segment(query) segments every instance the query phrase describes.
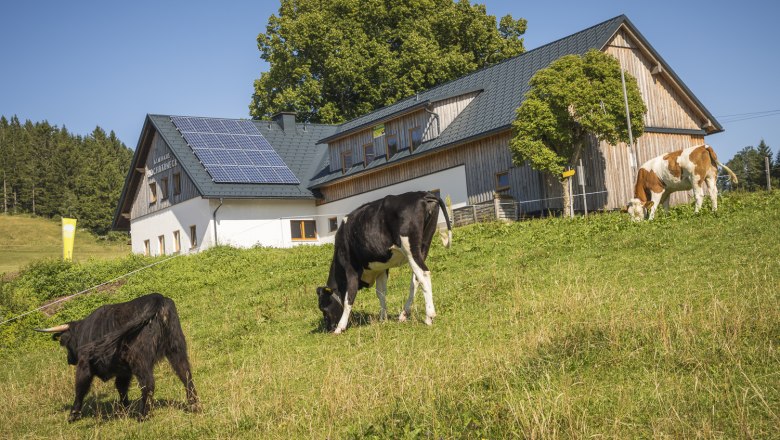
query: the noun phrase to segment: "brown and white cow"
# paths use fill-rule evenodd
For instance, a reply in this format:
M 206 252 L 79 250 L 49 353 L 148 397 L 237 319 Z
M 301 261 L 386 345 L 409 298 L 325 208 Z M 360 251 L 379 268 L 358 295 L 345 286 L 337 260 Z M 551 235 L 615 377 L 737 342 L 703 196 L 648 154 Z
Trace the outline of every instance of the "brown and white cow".
M 700 145 L 672 152 L 650 159 L 639 168 L 636 181 L 634 198 L 629 201 L 627 208 L 632 220 L 641 222 L 645 217 L 652 220 L 659 205 L 663 204 L 667 212 L 669 197 L 672 193 L 678 191 L 693 190 L 695 198 L 695 212 L 699 212 L 704 196 L 703 184 L 707 184 L 709 195 L 711 199 L 713 212 L 717 210 L 717 191 L 716 180 L 719 166 L 723 167 L 729 174 L 733 182 L 737 183 L 737 176 L 727 167 L 718 161 L 716 154 L 710 145 Z

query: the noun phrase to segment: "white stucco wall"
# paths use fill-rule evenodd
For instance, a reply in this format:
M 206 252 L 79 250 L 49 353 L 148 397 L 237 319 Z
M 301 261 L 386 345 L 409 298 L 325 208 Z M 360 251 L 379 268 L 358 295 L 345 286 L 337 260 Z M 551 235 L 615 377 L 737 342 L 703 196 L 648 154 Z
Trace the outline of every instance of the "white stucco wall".
M 194 198 L 175 205 L 167 209 L 146 215 L 140 218 L 131 220 L 131 246 L 134 253 L 144 253 L 144 240 L 150 240 L 150 255 L 170 254 L 174 252 L 174 239 L 173 234 L 176 230 L 180 231 L 181 253 L 188 253 L 210 245 L 209 236 L 209 227 L 211 220 L 211 212 L 209 208 L 209 201 L 201 198 Z M 190 225 L 196 225 L 197 244 L 195 248 L 191 248 Z M 158 238 L 162 234 L 165 238 L 165 251 L 160 250 Z
M 451 200 L 453 209 L 468 205 L 468 195 L 466 181 L 465 167 L 463 165 L 379 189 L 356 195 L 352 197 L 321 205 L 317 207 L 317 228 L 321 242 L 333 242 L 335 238 L 335 232 L 328 232 L 328 219 L 336 216 L 340 225 L 343 216 L 365 203 L 379 199 L 387 195 L 404 193 L 411 191 L 418 191 L 439 190 L 442 199 L 446 201 L 448 195 Z M 444 219 L 441 215 L 439 219 L 440 223 L 444 223 Z
M 252 200 L 225 200 L 217 213 L 217 233 L 219 244 L 241 247 L 263 246 L 278 247 L 289 247 L 302 244 L 316 244 L 318 241 L 295 241 L 291 239 L 290 220 L 314 220 L 316 211 L 314 200 L 282 200 L 254 199 Z M 219 200 L 210 200 L 212 211 L 219 206 Z

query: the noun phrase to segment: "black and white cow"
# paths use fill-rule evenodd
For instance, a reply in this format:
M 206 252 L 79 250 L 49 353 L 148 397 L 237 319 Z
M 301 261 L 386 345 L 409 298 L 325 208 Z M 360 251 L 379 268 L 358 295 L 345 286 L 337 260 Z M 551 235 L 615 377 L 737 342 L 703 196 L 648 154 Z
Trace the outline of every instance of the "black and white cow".
M 351 212 L 341 224 L 336 234 L 334 253 L 326 286 L 317 288 L 320 309 L 323 313 L 326 330 L 339 334 L 346 329 L 353 304 L 358 290 L 376 284 L 376 291 L 380 304 L 380 319 L 387 319 L 385 299 L 389 269 L 409 263 L 413 272 L 408 299 L 399 317 L 399 321 L 405 321 L 410 314 L 413 301 L 418 286 L 422 287 L 426 308 L 426 324 L 431 325 L 436 314 L 433 301 L 431 274 L 425 263 L 433 237 L 437 231 L 439 210 L 443 211 L 447 226 L 447 236 L 441 239 L 446 247 L 450 246 L 452 234 L 450 221 L 445 204 L 438 196 L 430 192 L 411 192 L 398 195 L 391 195 L 363 205 Z

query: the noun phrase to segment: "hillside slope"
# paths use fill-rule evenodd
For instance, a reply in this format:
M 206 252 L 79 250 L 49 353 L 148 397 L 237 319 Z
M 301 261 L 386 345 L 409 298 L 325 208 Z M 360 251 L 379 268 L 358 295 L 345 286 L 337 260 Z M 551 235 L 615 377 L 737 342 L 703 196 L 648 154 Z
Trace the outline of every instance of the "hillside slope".
M 17 270 L 33 260 L 50 257 L 57 258 L 62 258 L 62 230 L 59 222 L 39 217 L 0 215 L 0 274 Z M 117 257 L 128 254 L 130 250 L 125 242 L 107 242 L 98 240 L 94 235 L 79 228 L 76 234 L 74 249 L 74 259 L 78 261 L 94 258 L 104 259 Z
M 719 214 L 692 215 L 690 206 L 678 207 L 651 223 L 634 224 L 618 213 L 573 220 L 549 219 L 509 224 L 482 224 L 456 229 L 451 250 L 436 243 L 429 258 L 438 317 L 431 328 L 423 325 L 424 305 L 418 297 L 412 322 L 376 322 L 378 302 L 370 289 L 359 292 L 350 328 L 341 336 L 322 333 L 314 288 L 326 281 L 332 246 L 241 250 L 223 248 L 171 260 L 133 277 L 113 293 L 104 292 L 73 300 L 51 318 L 36 316 L 18 325 L 15 344 L 0 351 L 0 390 L 0 437 L 67 438 L 480 438 L 642 437 L 703 438 L 772 437 L 778 433 L 780 406 L 780 352 L 780 258 L 780 192 L 724 197 Z M 64 351 L 46 336 L 24 331 L 23 326 L 55 324 L 76 318 L 102 303 L 126 300 L 155 290 L 175 299 L 189 346 L 195 381 L 205 410 L 197 415 L 184 412 L 184 389 L 164 362 L 157 369 L 156 407 L 150 420 L 140 424 L 117 409 L 113 383 L 94 382 L 81 422 L 65 422 L 73 397 L 73 368 L 66 365 Z M 396 317 L 408 292 L 410 271 L 391 270 L 387 306 Z M 137 401 L 141 394 L 134 380 L 130 396 Z

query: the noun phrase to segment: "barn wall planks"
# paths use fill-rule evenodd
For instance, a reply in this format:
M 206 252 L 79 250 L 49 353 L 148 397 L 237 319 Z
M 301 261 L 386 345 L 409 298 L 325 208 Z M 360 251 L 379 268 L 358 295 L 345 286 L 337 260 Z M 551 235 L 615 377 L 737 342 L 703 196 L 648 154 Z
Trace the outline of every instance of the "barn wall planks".
M 606 47 L 606 52 L 616 57 L 620 62 L 624 69 L 637 79 L 638 85 L 649 111 L 645 116 L 645 125 L 649 127 L 657 127 L 691 129 L 701 129 L 702 124 L 706 122 L 701 114 L 696 112 L 693 107 L 666 73 L 652 73 L 657 63 L 652 60 L 625 29 L 621 29 Z
M 200 196 L 194 184 L 184 171 L 171 152 L 168 146 L 159 134 L 155 132 L 144 169 L 144 176 L 136 191 L 131 212 L 131 219 L 135 219 L 154 212 L 159 211 L 192 198 Z M 180 176 L 181 190 L 179 194 L 174 194 L 174 176 L 177 172 Z M 151 182 L 155 183 L 157 195 L 157 201 L 152 204 L 150 186 Z M 161 191 L 164 178 L 167 178 L 167 196 L 163 199 Z

